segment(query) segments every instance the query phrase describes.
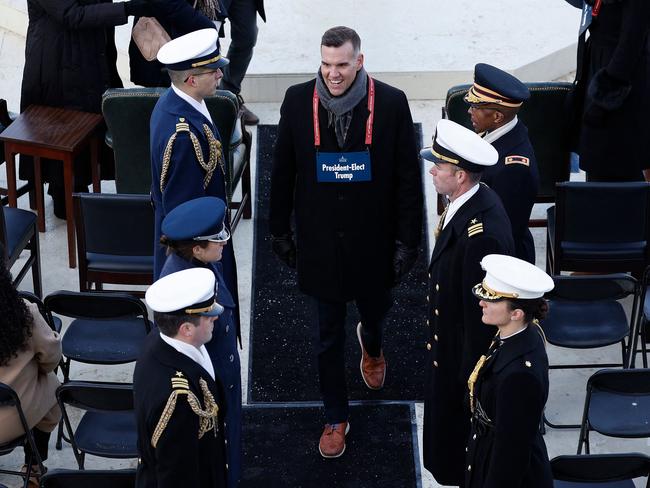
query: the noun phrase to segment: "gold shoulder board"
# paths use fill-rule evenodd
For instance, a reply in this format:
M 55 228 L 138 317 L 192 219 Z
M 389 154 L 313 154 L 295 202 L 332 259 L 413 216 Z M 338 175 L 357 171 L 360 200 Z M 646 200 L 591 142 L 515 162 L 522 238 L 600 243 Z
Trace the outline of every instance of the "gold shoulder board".
M 470 237 L 479 234 L 483 232 L 483 225 L 477 218 L 473 218 L 470 222 L 470 224 L 467 229 L 469 238 Z

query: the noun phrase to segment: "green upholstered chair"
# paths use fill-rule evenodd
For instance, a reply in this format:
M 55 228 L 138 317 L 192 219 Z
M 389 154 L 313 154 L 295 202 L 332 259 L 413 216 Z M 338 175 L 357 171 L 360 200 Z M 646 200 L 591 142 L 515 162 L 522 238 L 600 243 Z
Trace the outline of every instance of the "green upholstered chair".
M 113 148 L 115 159 L 115 168 L 116 192 L 122 194 L 149 194 L 151 184 L 151 175 L 149 141 L 149 123 L 151 114 L 158 99 L 165 89 L 159 88 L 130 88 L 128 89 L 110 89 L 104 93 L 102 101 L 102 111 L 108 127 L 106 143 Z M 233 230 L 242 216 L 247 219 L 251 217 L 250 151 L 251 141 L 250 135 L 238 122 L 239 105 L 236 96 L 228 91 L 218 90 L 215 96 L 206 99 L 207 106 L 223 140 L 224 156 L 227 163 L 226 183 L 229 208 L 236 213 L 232 217 Z M 241 182 L 241 200 L 233 202 L 233 194 Z M 233 138 L 233 134 L 239 135 Z
M 518 116 L 529 129 L 529 135 L 536 155 L 540 176 L 540 187 L 535 203 L 550 203 L 555 201 L 555 186 L 557 182 L 568 181 L 570 174 L 570 146 L 571 122 L 570 95 L 573 84 L 565 82 L 538 82 L 526 84 L 531 93 L 531 97 L 523 106 Z M 443 111 L 443 116 L 472 130 L 467 104 L 463 99 L 471 84 L 453 86 L 448 90 Z M 547 219 L 536 219 L 529 222 L 530 227 L 544 227 Z M 439 196 L 437 213 L 442 214 L 442 201 Z

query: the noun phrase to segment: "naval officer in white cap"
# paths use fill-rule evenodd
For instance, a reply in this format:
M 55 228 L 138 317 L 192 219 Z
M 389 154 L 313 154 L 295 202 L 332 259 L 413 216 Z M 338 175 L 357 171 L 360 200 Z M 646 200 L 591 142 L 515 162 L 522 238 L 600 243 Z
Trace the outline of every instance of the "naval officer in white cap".
M 467 488 L 553 488 L 553 483 L 547 451 L 539 426 L 548 394 L 548 360 L 545 348 L 545 338 L 538 321 L 544 319 L 548 307 L 543 295 L 554 288 L 553 279 L 542 270 L 527 262 L 510 256 L 492 254 L 483 258 L 481 264 L 486 273 L 485 278 L 473 287 L 473 293 L 480 301 L 483 324 L 497 327 L 498 332 L 486 353 L 479 359 L 468 381 L 472 426 L 468 439 L 465 475 Z
M 215 277 L 212 271 L 202 268 L 193 268 L 170 274 L 155 282 L 146 292 L 146 302 L 154 312 L 154 319 L 158 327 L 149 334 L 136 365 L 134 376 L 134 398 L 138 438 L 139 457 L 136 486 L 164 488 L 182 486 L 206 488 L 227 487 L 227 473 L 223 421 L 225 410 L 222 391 L 205 345 L 211 339 L 215 321 L 224 310 L 215 300 Z
M 217 197 L 227 202 L 225 182 L 225 165 L 220 134 L 214 124 L 204 98 L 214 95 L 222 75 L 221 68 L 230 62 L 220 54 L 217 30 L 209 28 L 195 31 L 172 40 L 159 50 L 158 59 L 168 71 L 173 85 L 160 97 L 153 111 L 150 123 L 150 145 L 152 176 L 151 196 L 155 211 L 154 258 L 154 279 L 158 278 L 165 260 L 165 249 L 159 244 L 162 220 L 173 208 L 186 201 L 205 196 Z M 222 260 L 224 278 L 235 302 L 233 318 L 239 328 L 236 265 L 232 244 L 224 249 Z M 226 217 L 226 227 L 230 229 L 230 222 Z
M 498 196 L 486 186 L 480 183 L 481 171 L 497 163 L 498 153 L 490 144 L 471 131 L 449 120 L 440 120 L 437 125 L 432 146 L 421 151 L 421 157 L 434 163 L 430 171 L 437 192 L 446 196 L 450 202 L 440 220 L 429 269 L 428 311 L 426 321 L 429 335 L 424 418 L 424 465 L 441 485 L 464 486 L 465 444 L 470 426 L 470 412 L 465 400 L 467 379 L 480 355 L 486 351 L 495 332 L 493 328 L 485 326 L 481 320 L 481 310 L 471 291 L 474 284 L 482 279 L 481 258 L 492 253 L 513 254 L 514 248 L 510 222 Z

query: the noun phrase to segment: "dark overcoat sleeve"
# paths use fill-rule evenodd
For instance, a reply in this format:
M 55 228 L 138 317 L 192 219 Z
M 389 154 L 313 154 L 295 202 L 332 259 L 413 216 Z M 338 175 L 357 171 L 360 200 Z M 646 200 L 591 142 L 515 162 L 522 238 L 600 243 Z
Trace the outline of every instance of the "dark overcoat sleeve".
M 606 67 L 606 72 L 618 80 L 625 81 L 631 81 L 636 71 L 647 41 L 648 26 L 650 25 L 650 3 L 646 0 L 625 0 L 622 4 L 623 11 L 622 16 L 622 23 L 620 33 L 620 37 L 611 59 Z
M 524 239 L 526 230 L 528 229 L 528 221 L 530 217 L 530 207 L 534 201 L 537 190 L 534 184 L 530 168 L 522 164 L 515 163 L 505 165 L 499 176 L 492 180 L 490 186 L 499 196 L 508 215 L 509 219 L 512 224 L 513 238 L 515 242 L 520 242 Z M 527 199 L 532 198 L 532 202 Z
M 68 29 L 86 29 L 100 27 L 121 25 L 127 23 L 127 18 L 123 3 L 100 3 L 87 5 L 83 5 L 76 0 L 36 0 L 42 9 L 53 19 Z
M 278 128 L 278 132 L 273 154 L 271 186 L 270 197 L 270 214 L 269 218 L 271 234 L 277 236 L 285 234 L 291 230 L 290 222 L 294 201 L 294 192 L 296 181 L 296 167 L 295 144 L 291 121 L 296 115 L 292 109 L 293 89 L 288 89 L 281 107 L 281 116 Z
M 398 240 L 411 248 L 418 247 L 422 233 L 423 203 L 422 182 L 413 121 L 405 94 L 400 91 L 399 96 L 399 105 L 401 109 L 396 114 L 399 119 L 397 126 L 398 134 L 394 157 L 395 165 L 395 185 L 397 209 L 397 230 L 396 235 Z
M 499 383 L 499 390 L 496 397 L 496 429 L 488 471 L 483 488 L 498 488 L 523 486 L 524 479 L 529 469 L 532 449 L 539 427 L 539 422 L 545 402 L 543 386 L 535 375 L 526 371 L 516 371 Z
M 504 253 L 503 247 L 494 236 L 486 234 L 470 237 L 464 256 L 462 268 L 463 276 L 462 294 L 463 304 L 463 336 L 460 375 L 459 381 L 466 382 L 480 356 L 486 351 L 497 330 L 494 326 L 487 325 L 482 322 L 482 310 L 479 305 L 479 299 L 473 295 L 472 288 L 483 280 L 485 273 L 481 267 L 480 262 L 486 255 L 493 253 Z

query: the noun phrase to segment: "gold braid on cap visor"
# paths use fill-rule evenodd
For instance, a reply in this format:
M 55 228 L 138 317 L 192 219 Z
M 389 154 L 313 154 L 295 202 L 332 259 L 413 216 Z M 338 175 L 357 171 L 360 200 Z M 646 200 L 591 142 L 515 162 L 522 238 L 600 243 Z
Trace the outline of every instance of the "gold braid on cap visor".
M 513 108 L 519 107 L 524 103 L 513 100 L 507 98 L 497 92 L 484 87 L 476 83 L 474 83 L 470 88 L 464 98 L 465 101 L 471 104 L 485 104 L 490 103 Z
M 185 309 L 184 312 L 190 315 L 195 314 L 199 314 L 211 311 L 216 307 L 216 305 L 214 301 L 210 306 L 199 308 L 189 309 Z
M 203 66 L 209 64 L 213 63 L 221 59 L 221 55 L 218 55 L 214 57 L 209 59 L 193 63 L 190 65 L 194 68 Z
M 484 282 L 478 284 L 474 286 L 472 290 L 474 294 L 482 299 L 487 300 L 498 300 L 507 298 L 514 299 L 518 298 L 519 294 L 515 293 L 511 293 L 501 292 L 495 290 L 491 288 Z

